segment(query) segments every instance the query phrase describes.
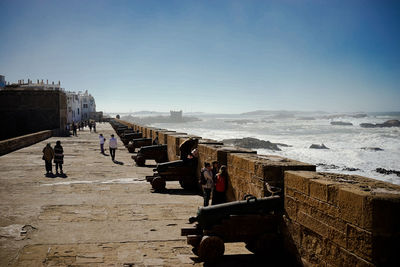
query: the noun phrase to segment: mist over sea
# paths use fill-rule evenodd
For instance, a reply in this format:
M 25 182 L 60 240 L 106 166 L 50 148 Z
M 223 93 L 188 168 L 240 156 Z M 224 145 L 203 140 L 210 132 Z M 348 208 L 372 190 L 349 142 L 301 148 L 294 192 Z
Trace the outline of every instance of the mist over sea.
M 383 168 L 389 170 L 400 170 L 400 127 L 382 128 L 361 128 L 360 123 L 381 123 L 393 119 L 400 120 L 400 113 L 372 113 L 361 116 L 355 116 L 351 114 L 306 113 L 296 114 L 288 112 L 278 113 L 272 112 L 260 114 L 230 115 L 192 114 L 202 120 L 185 123 L 158 123 L 151 126 L 197 135 L 206 138 L 220 140 L 234 138 L 252 137 L 275 143 L 284 143 L 292 147 L 280 147 L 281 151 L 275 151 L 263 149 L 257 149 L 258 154 L 278 155 L 305 162 L 319 165 L 317 171 L 331 172 L 347 174 L 356 174 L 389 182 L 400 185 L 400 178 L 395 174 L 386 175 L 376 172 L 376 168 Z M 329 149 L 310 149 L 310 144 L 321 144 L 325 144 Z M 331 121 L 350 122 L 353 126 L 331 125 Z M 364 150 L 363 147 L 372 148 L 380 148 L 384 151 Z M 348 168 L 359 169 L 354 171 L 349 171 Z

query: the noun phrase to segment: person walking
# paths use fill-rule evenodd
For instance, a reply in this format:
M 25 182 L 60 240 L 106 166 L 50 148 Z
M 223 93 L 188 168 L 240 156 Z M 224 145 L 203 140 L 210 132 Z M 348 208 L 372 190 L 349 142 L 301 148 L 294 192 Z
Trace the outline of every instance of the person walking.
M 221 204 L 225 202 L 225 194 L 227 186 L 227 167 L 224 165 L 222 165 L 219 171 L 216 176 L 215 189 L 213 193 L 212 205 L 219 204 Z
M 45 147 L 42 152 L 43 152 L 43 156 L 42 158 L 45 162 L 46 176 L 54 174 L 52 172 L 52 160 L 54 157 L 54 151 L 49 142 Z
M 92 131 L 92 123 L 89 121 L 88 125 L 90 130 L 91 133 Z
M 93 129 L 96 134 L 96 121 L 94 121 L 93 124 Z
M 77 136 L 77 126 L 75 122 L 73 122 L 72 127 L 74 137 L 75 136 Z
M 104 145 L 106 140 L 103 135 L 104 134 L 100 134 L 99 136 L 100 144 L 101 154 L 105 155 L 103 154 L 105 154 L 104 151 Z
M 204 203 L 204 207 L 208 206 L 211 197 L 211 193 L 213 186 L 214 183 L 213 182 L 212 171 L 211 164 L 207 162 L 205 162 L 205 167 L 201 170 L 202 174 L 200 174 L 204 177 L 205 183 L 203 184 L 202 182 L 203 193 Z
M 114 160 L 115 162 L 115 152 L 117 148 L 117 140 L 114 136 L 114 133 L 113 135 L 112 133 L 111 138 L 109 141 L 109 146 L 110 154 L 113 162 Z
M 63 154 L 63 148 L 60 141 L 58 141 L 57 140 L 56 145 L 54 148 L 54 161 L 56 170 L 56 174 L 60 174 L 58 173 L 58 168 L 60 169 L 60 173 L 62 176 L 63 174 L 63 170 L 62 168 L 64 155 Z

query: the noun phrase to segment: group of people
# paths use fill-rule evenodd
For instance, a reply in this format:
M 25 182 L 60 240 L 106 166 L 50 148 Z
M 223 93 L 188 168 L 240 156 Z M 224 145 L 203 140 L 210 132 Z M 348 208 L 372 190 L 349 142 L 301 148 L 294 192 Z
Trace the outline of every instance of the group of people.
M 117 148 L 117 140 L 114 135 L 115 134 L 111 134 L 111 137 L 109 141 L 109 149 L 111 158 L 114 163 L 115 160 L 115 152 Z M 104 145 L 106 141 L 106 138 L 100 132 L 99 138 L 100 144 L 101 154 L 105 155 Z
M 78 130 L 81 131 L 81 130 L 83 131 L 85 127 L 89 127 L 90 132 L 92 132 L 92 128 L 95 133 L 96 131 L 96 122 L 94 121 L 82 121 L 77 123 L 73 122 L 70 126 L 68 123 L 67 128 L 68 133 L 71 129 L 72 131 L 73 136 L 77 136 L 77 132 Z
M 225 194 L 227 187 L 227 167 L 224 165 L 220 166 L 219 161 L 213 161 L 212 165 L 208 162 L 204 162 L 204 167 L 201 171 L 200 182 L 202 186 L 203 191 L 204 205 L 205 207 L 209 205 L 210 198 L 212 200 L 211 205 L 220 204 L 226 202 L 225 198 Z
M 62 169 L 64 155 L 63 152 L 63 148 L 60 141 L 57 141 L 55 146 L 52 148 L 50 143 L 47 144 L 43 150 L 43 156 L 42 158 L 45 162 L 46 176 L 53 175 L 54 175 L 52 171 L 52 161 L 54 160 L 56 171 L 56 175 L 60 174 L 63 175 L 63 167 Z M 58 169 L 60 169 L 60 173 L 59 174 Z

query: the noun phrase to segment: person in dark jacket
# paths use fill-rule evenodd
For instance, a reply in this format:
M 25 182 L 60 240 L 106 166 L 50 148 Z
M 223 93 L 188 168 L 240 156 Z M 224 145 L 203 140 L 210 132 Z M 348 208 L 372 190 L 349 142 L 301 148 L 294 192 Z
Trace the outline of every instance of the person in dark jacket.
M 63 160 L 63 156 L 64 158 L 63 152 L 63 148 L 60 141 L 58 141 L 57 140 L 56 145 L 54 148 L 54 161 L 56 170 L 56 174 L 60 174 L 58 172 L 58 168 L 60 168 L 60 172 L 62 176 L 63 173 L 63 168 L 62 170 Z
M 45 147 L 42 152 L 43 152 L 43 157 L 41 158 L 45 161 L 46 175 L 46 176 L 51 175 L 53 175 L 52 170 L 52 161 L 54 157 L 54 151 L 49 142 Z

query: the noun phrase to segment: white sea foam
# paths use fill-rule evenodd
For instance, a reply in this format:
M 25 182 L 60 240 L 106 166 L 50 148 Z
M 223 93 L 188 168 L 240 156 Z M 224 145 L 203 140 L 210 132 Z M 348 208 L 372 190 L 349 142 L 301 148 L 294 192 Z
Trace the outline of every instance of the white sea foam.
M 384 168 L 388 170 L 400 170 L 400 128 L 361 128 L 359 123 L 382 123 L 387 120 L 400 118 L 387 115 L 356 118 L 345 116 L 333 119 L 319 118 L 312 120 L 299 120 L 295 118 L 280 119 L 263 116 L 228 116 L 210 116 L 204 117 L 201 121 L 182 124 L 158 124 L 153 126 L 160 127 L 218 140 L 234 138 L 252 137 L 273 142 L 291 145 L 293 147 L 281 147 L 282 151 L 274 151 L 262 149 L 257 150 L 259 154 L 271 154 L 283 156 L 309 163 L 318 164 L 334 165 L 338 168 L 330 168 L 326 166 L 319 167 L 317 171 L 326 171 L 349 174 L 356 174 L 394 183 L 400 185 L 400 177 L 394 174 L 388 175 L 377 173 L 375 168 Z M 331 149 L 327 150 L 309 149 L 310 145 L 314 143 L 319 144 L 323 143 Z M 330 121 L 339 121 L 352 122 L 353 126 L 330 125 Z M 364 147 L 379 147 L 384 151 L 373 151 L 360 149 Z M 235 120 L 249 120 L 257 122 L 241 123 L 235 122 Z M 346 171 L 345 168 L 355 168 L 360 170 L 354 171 Z

